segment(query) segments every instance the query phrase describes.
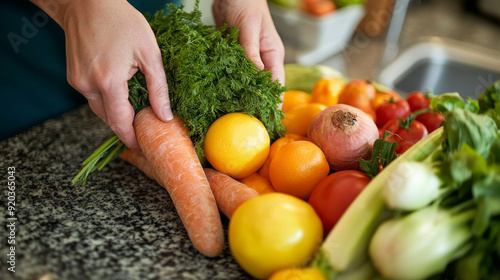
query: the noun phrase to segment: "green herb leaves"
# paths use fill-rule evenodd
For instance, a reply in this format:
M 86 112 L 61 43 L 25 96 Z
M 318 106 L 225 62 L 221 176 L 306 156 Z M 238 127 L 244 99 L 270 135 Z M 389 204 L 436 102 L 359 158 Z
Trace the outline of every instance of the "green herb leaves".
M 243 112 L 257 118 L 263 122 L 272 140 L 282 135 L 284 130 L 281 120 L 284 116 L 282 111 L 278 109 L 278 105 L 281 101 L 280 96 L 286 90 L 278 81 L 272 81 L 272 73 L 268 71 L 261 71 L 246 57 L 245 52 L 238 41 L 238 29 L 226 25 L 220 28 L 201 24 L 201 14 L 196 4 L 194 11 L 189 13 L 182 11 L 183 6 L 177 7 L 170 5 L 171 13 L 164 15 L 161 11 L 156 13 L 149 21 L 157 39 L 162 55 L 169 88 L 172 109 L 175 115 L 185 121 L 188 134 L 192 140 L 199 157 L 203 158 L 203 144 L 208 127 L 218 118 L 225 114 L 233 112 Z M 143 74 L 139 73 L 129 82 L 130 100 L 137 111 L 147 105 L 147 90 Z

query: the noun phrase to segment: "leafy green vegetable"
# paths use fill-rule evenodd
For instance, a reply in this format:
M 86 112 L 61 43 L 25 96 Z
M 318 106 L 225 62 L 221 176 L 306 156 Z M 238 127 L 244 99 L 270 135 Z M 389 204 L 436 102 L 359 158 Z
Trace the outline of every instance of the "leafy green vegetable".
M 285 114 L 277 108 L 281 101 L 280 95 L 287 89 L 277 81 L 272 81 L 272 73 L 268 71 L 261 71 L 245 56 L 245 51 L 239 43 L 238 29 L 227 25 L 220 28 L 203 24 L 197 0 L 193 12 L 183 12 L 183 6 L 168 5 L 167 7 L 171 12 L 165 15 L 163 11 L 159 11 L 153 16 L 146 15 L 160 47 L 168 83 L 172 110 L 174 114 L 183 120 L 202 164 L 206 162 L 204 156 L 203 145 L 206 133 L 210 125 L 218 118 L 225 114 L 233 112 L 243 112 L 259 119 L 265 126 L 272 141 L 283 135 L 285 129 L 281 122 Z M 95 170 L 100 170 L 110 161 L 115 158 L 126 148 L 115 135 L 99 147 L 83 164 L 82 171 L 73 179 L 73 183 L 80 182 L 84 184 L 88 175 Z M 129 99 L 136 113 L 150 105 L 144 74 L 138 72 L 129 81 Z
M 485 114 L 489 116 L 494 119 L 498 127 L 500 127 L 500 81 L 496 81 L 495 83 L 491 85 L 478 97 L 479 109 L 479 113 Z
M 161 10 L 148 20 L 157 38 L 162 55 L 169 86 L 169 92 L 173 113 L 185 121 L 188 133 L 193 142 L 199 156 L 203 156 L 203 144 L 208 127 L 218 118 L 225 114 L 233 112 L 243 112 L 257 118 L 263 122 L 272 140 L 282 135 L 284 128 L 281 122 L 284 113 L 278 109 L 278 105 L 281 101 L 280 96 L 285 89 L 278 81 L 272 81 L 272 73 L 268 71 L 261 71 L 245 56 L 245 51 L 238 42 L 238 29 L 226 25 L 217 29 L 212 26 L 201 24 L 201 13 L 196 6 L 192 13 L 185 12 L 181 8 L 170 5 L 171 13 L 165 16 Z M 146 84 L 142 73 L 137 73 L 138 78 L 130 80 L 131 95 L 147 95 Z
M 456 108 L 465 109 L 471 112 L 478 113 L 479 109 L 478 101 L 467 98 L 467 102 L 464 102 L 463 98 L 456 92 L 452 93 L 445 93 L 431 98 L 430 107 L 433 111 L 443 114 L 447 112 L 451 111 Z
M 500 270 L 498 266 L 500 262 L 500 219 L 497 217 L 490 220 L 487 230 L 482 234 L 476 236 L 472 249 L 464 256 L 450 265 L 444 273 L 432 278 L 432 280 L 449 279 L 453 279 L 457 276 L 462 280 L 480 280 L 485 279 L 500 280 Z
M 486 115 L 475 114 L 462 109 L 457 109 L 444 114 L 446 120 L 444 124 L 446 133 L 445 136 L 443 151 L 452 153 L 460 149 L 463 143 L 467 143 L 472 148 L 478 152 L 480 156 L 484 157 L 489 154 L 491 145 L 493 144 L 498 137 L 498 129 L 493 119 Z
M 464 279 L 500 279 L 500 268 L 498 264 L 500 260 L 500 134 L 497 123 L 500 93 L 498 81 L 483 93 L 479 101 L 468 98 L 464 100 L 456 93 L 449 93 L 431 98 L 431 109 L 444 114 L 446 121 L 444 125 L 419 142 L 391 163 L 378 174 L 351 205 L 325 240 L 313 265 L 321 268 L 330 279 L 339 279 L 343 275 L 347 275 L 358 267 L 360 262 L 371 261 L 382 276 L 390 278 L 391 274 L 398 279 Z M 397 169 L 411 161 L 426 165 L 437 174 L 441 183 L 438 196 L 435 191 L 421 207 L 411 211 L 405 206 L 392 210 L 384 199 L 382 190 L 388 185 L 392 174 L 397 176 Z M 407 218 L 416 217 L 414 213 L 421 213 L 422 209 L 432 209 L 453 218 L 431 222 L 438 216 L 431 214 L 421 214 L 419 219 L 412 219 L 414 230 L 407 230 L 411 226 L 404 222 Z M 432 242 L 440 238 L 449 241 L 448 234 L 455 235 L 455 224 L 460 224 L 463 240 L 463 246 L 445 242 Z M 378 235 L 377 247 L 373 243 L 369 259 L 367 243 L 374 242 L 373 234 L 381 224 L 390 225 L 389 231 Z M 424 172 L 412 167 L 405 167 L 405 171 L 415 173 L 407 180 L 416 180 L 414 176 L 425 176 Z M 422 260 L 433 260 L 432 264 L 441 264 L 438 268 L 425 265 L 421 268 L 415 270 L 416 264 Z M 396 260 L 397 254 L 392 252 L 398 245 L 401 249 L 403 261 Z M 419 237 L 420 229 L 426 229 L 425 234 Z M 445 255 L 436 254 L 435 247 Z M 415 201 L 401 201 L 410 205 Z M 389 236 L 390 232 L 399 234 Z
M 362 159 L 360 161 L 360 170 L 372 178 L 376 176 L 380 171 L 390 163 L 398 157 L 395 150 L 399 143 L 396 142 L 390 142 L 385 139 L 391 134 L 389 131 L 385 131 L 383 137 L 378 139 L 374 141 L 372 156 L 369 161 Z

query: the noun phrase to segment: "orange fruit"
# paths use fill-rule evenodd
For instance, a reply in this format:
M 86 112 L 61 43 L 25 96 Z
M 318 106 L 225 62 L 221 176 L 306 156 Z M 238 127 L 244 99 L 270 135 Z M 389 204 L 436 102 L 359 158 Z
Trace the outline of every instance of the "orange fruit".
M 366 108 L 371 107 L 371 100 L 375 97 L 376 91 L 375 87 L 371 84 L 363 80 L 356 79 L 348 82 L 345 86 L 342 92 L 339 97 L 339 103 L 350 105 L 357 108 Z
M 253 173 L 245 178 L 238 180 L 242 183 L 255 190 L 260 194 L 268 193 L 271 192 L 275 192 L 274 188 L 272 186 L 271 182 L 258 173 Z
M 297 106 L 309 103 L 311 98 L 311 95 L 306 92 L 298 90 L 291 90 L 285 92 L 283 98 L 282 110 L 285 112 L 289 112 L 290 111 Z
M 322 78 L 318 80 L 315 84 L 313 89 L 311 93 L 311 101 L 309 102 L 316 103 L 320 103 L 329 106 L 337 104 L 339 99 L 340 94 L 345 86 L 345 82 L 340 78 L 335 78 Z
M 376 120 L 376 111 L 370 106 L 366 107 L 361 107 L 357 108 L 359 109 L 365 113 L 367 115 L 374 121 Z
M 284 145 L 293 141 L 300 140 L 307 140 L 307 138 L 299 135 L 293 134 L 287 134 L 283 137 L 279 138 L 272 143 L 270 147 L 270 151 L 268 157 L 263 165 L 259 170 L 258 172 L 261 176 L 269 181 L 270 181 L 269 173 L 269 169 L 270 163 L 273 157 L 280 148 Z
M 229 113 L 219 118 L 211 124 L 207 132 L 204 144 L 205 155 L 209 163 L 217 170 L 227 174 L 233 178 L 240 179 L 250 175 L 258 170 L 264 163 L 269 155 L 270 145 L 270 137 L 265 127 L 260 120 L 243 113 Z
M 309 125 L 312 120 L 316 115 L 328 107 L 324 104 L 316 103 L 309 103 L 307 104 L 299 105 L 289 112 L 285 113 L 285 117 L 281 120 L 286 129 L 286 133 L 297 134 L 297 135 L 306 136 Z
M 305 136 L 292 133 L 285 133 L 284 137 L 293 139 L 294 140 L 307 140 L 309 139 Z
M 323 179 L 329 175 L 330 168 L 325 156 L 321 149 L 313 143 L 309 141 L 298 140 L 288 143 L 282 146 L 273 157 L 270 164 L 269 173 L 270 179 L 273 186 L 276 191 L 286 193 L 302 199 L 307 200 L 315 186 Z

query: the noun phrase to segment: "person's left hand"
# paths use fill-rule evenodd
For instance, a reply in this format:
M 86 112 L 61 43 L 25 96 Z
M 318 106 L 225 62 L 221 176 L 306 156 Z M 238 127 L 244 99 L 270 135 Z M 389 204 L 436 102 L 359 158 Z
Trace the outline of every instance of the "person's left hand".
M 284 46 L 276 30 L 270 14 L 266 0 L 256 0 L 252 1 L 244 0 L 214 0 L 213 7 L 213 13 L 217 25 L 220 26 L 226 23 L 230 26 L 236 26 L 239 30 L 239 42 L 246 51 L 247 57 L 252 60 L 259 70 L 265 70 L 273 72 L 273 80 L 279 80 L 283 85 L 285 80 L 284 65 Z

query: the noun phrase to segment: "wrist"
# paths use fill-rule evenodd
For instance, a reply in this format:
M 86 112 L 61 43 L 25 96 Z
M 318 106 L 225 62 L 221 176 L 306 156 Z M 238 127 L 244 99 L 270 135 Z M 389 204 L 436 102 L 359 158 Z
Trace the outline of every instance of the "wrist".
M 31 2 L 37 6 L 42 10 L 57 23 L 62 27 L 63 25 L 64 15 L 66 11 L 68 5 L 74 1 L 54 0 L 30 0 L 30 3 Z

